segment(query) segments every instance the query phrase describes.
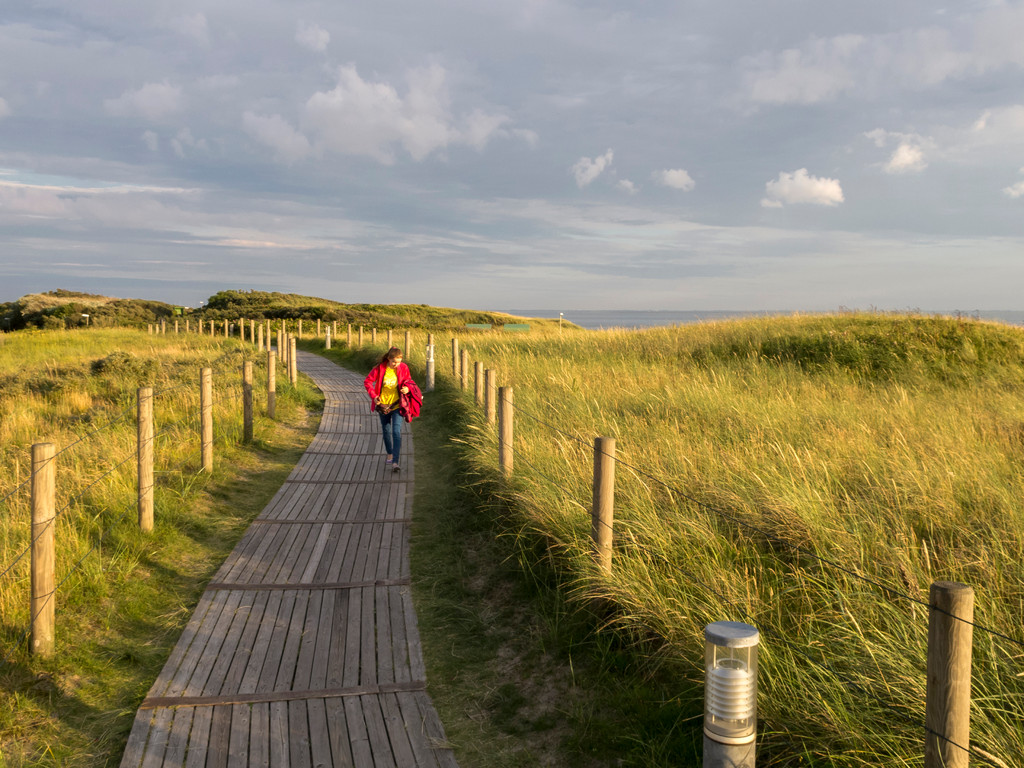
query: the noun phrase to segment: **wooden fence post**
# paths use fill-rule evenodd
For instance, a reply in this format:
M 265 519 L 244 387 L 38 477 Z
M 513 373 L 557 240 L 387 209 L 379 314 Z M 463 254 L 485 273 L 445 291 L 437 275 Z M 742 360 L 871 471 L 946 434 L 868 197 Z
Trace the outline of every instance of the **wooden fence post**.
M 289 367 L 289 375 L 291 386 L 297 386 L 297 364 L 296 343 L 296 339 L 293 335 L 290 340 L 289 353 L 289 359 L 288 363 Z
M 332 334 L 336 339 L 338 332 L 338 321 L 333 319 L 332 324 Z
M 185 322 L 185 333 L 188 334 L 191 332 L 190 329 L 190 319 L 186 317 Z
M 347 326 L 347 348 L 350 349 L 352 348 L 352 325 L 350 322 Z
M 594 467 L 592 513 L 592 538 L 595 556 L 598 566 L 605 574 L 610 576 L 612 571 L 612 560 L 615 458 L 615 438 L 597 437 L 594 442 Z
M 460 376 L 460 388 L 464 390 L 467 389 L 469 372 L 469 354 L 467 349 L 461 349 Z
M 321 320 L 319 317 L 317 320 L 317 337 L 319 338 L 322 334 L 322 329 Z
M 374 327 L 371 332 L 371 344 L 375 346 L 377 344 L 377 340 L 378 328 Z
M 393 330 L 389 328 L 386 335 L 387 342 L 387 346 L 389 350 L 393 347 Z
M 961 583 L 939 581 L 931 584 L 928 636 L 926 707 L 925 768 L 967 768 L 969 761 L 972 637 L 974 592 L 972 588 Z
M 360 325 L 359 328 L 358 340 L 359 344 L 359 348 L 362 348 L 364 344 L 364 329 L 362 325 Z
M 267 417 L 271 419 L 276 419 L 276 376 L 277 354 L 274 350 L 268 350 L 267 355 L 268 380 L 267 378 Z
M 148 324 L 148 334 L 152 336 L 154 332 L 153 328 L 154 328 L 153 324 Z
M 406 330 L 404 337 L 404 352 L 407 359 L 412 356 L 413 350 L 410 330 Z
M 255 344 L 256 342 L 256 322 L 253 318 L 250 322 L 250 332 L 249 339 L 250 343 Z
M 175 319 L 174 324 L 174 333 L 177 335 L 179 332 L 179 320 Z
M 330 350 L 332 347 L 332 340 L 331 329 L 330 326 L 326 326 L 325 349 Z
M 244 361 L 242 374 L 243 404 L 243 442 L 248 443 L 252 442 L 253 438 L 253 365 L 251 361 Z
M 137 445 L 138 483 L 137 487 L 138 501 L 138 525 L 143 532 L 152 532 L 154 523 L 154 474 L 153 470 L 154 448 L 153 388 L 138 388 L 137 393 Z
M 229 322 L 226 318 L 223 323 L 223 332 L 225 338 L 229 338 Z
M 435 370 L 434 347 L 434 337 L 432 333 L 428 333 L 427 338 L 427 345 L 425 351 L 426 387 L 425 392 L 433 392 L 435 385 Z
M 264 336 L 264 325 L 262 321 L 258 327 L 258 351 L 262 353 L 265 349 Z
M 31 553 L 30 650 L 35 655 L 49 657 L 53 655 L 55 647 L 55 605 L 56 601 L 54 540 L 55 536 L 55 445 L 51 443 L 36 443 L 32 447 L 31 504 Z
M 451 341 L 452 357 L 452 376 L 453 380 L 457 380 L 459 377 L 459 344 L 457 338 L 453 337 Z
M 486 420 L 488 424 L 493 424 L 496 420 L 496 371 L 488 368 L 485 372 L 485 402 Z
M 213 399 L 212 368 L 202 368 L 200 378 L 201 443 L 201 466 L 203 471 L 212 472 L 213 468 Z
M 303 320 L 301 317 L 298 321 L 298 327 L 297 338 L 302 340 L 303 334 Z
M 474 363 L 474 400 L 476 406 L 483 406 L 484 397 L 483 392 L 484 388 L 483 365 L 479 360 Z
M 513 469 L 513 388 L 507 386 L 498 388 L 499 414 L 499 465 L 502 472 L 506 477 L 510 477 Z

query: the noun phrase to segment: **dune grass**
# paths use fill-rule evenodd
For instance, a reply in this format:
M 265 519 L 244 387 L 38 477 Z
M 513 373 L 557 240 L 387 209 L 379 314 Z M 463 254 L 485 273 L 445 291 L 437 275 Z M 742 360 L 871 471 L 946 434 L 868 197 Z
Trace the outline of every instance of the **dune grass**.
M 240 368 L 243 360 L 257 358 L 251 345 L 194 335 L 149 336 L 138 331 L 96 330 L 29 332 L 4 335 L 0 349 L 0 569 L 0 765 L 112 766 L 118 764 L 134 713 L 185 624 L 206 583 L 248 525 L 279 486 L 315 432 L 320 394 L 305 378 L 293 389 L 278 375 L 277 422 L 257 417 L 253 444 L 241 446 Z M 28 556 L 18 559 L 29 544 L 29 445 L 45 440 L 57 445 L 57 650 L 52 660 L 29 656 L 24 636 L 28 623 Z M 155 531 L 143 535 L 136 524 L 135 397 L 139 386 L 155 388 Z M 213 474 L 199 473 L 198 412 L 198 369 L 214 368 L 215 457 Z M 256 414 L 263 414 L 263 357 L 256 361 Z
M 464 393 L 465 408 L 474 415 L 464 435 L 471 476 L 492 488 L 514 512 L 513 529 L 524 558 L 541 557 L 558 570 L 579 600 L 611 606 L 607 625 L 673 664 L 695 685 L 702 679 L 702 628 L 714 620 L 746 620 L 762 629 L 759 700 L 761 765 L 919 765 L 923 751 L 928 587 L 935 580 L 963 581 L 976 589 L 975 622 L 1024 642 L 1024 400 L 1024 332 L 1016 328 L 953 318 L 852 314 L 765 318 L 643 331 L 553 332 L 512 340 L 495 334 L 464 337 L 461 345 L 515 391 L 515 473 L 507 483 L 498 475 L 495 432 Z M 972 744 L 1006 765 L 1024 764 L 1024 647 L 978 627 L 974 639 Z M 589 547 L 593 439 L 598 434 L 617 438 L 615 573 L 607 578 L 596 570 Z M 438 344 L 438 375 L 451 371 L 446 344 Z

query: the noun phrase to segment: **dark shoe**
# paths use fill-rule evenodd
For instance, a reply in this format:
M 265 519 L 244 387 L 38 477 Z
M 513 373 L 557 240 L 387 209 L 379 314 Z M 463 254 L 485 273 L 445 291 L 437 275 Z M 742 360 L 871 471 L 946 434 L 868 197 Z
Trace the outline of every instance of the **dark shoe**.
M 393 463 L 392 467 L 392 471 L 397 473 L 400 469 L 400 467 L 398 463 Z

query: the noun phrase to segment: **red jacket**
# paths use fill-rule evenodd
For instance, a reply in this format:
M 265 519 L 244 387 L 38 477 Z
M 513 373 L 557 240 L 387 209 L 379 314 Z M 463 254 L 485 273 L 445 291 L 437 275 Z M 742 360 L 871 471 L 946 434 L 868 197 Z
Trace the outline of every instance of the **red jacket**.
M 397 366 L 396 370 L 400 401 L 399 413 L 408 421 L 419 416 L 422 403 L 422 393 L 412 378 L 408 366 L 403 362 Z M 383 386 L 384 371 L 388 368 L 386 363 L 380 363 L 372 369 L 364 381 L 364 386 L 370 398 L 371 412 L 374 408 L 373 402 L 375 398 L 379 397 Z M 403 387 L 409 387 L 409 394 L 400 393 Z

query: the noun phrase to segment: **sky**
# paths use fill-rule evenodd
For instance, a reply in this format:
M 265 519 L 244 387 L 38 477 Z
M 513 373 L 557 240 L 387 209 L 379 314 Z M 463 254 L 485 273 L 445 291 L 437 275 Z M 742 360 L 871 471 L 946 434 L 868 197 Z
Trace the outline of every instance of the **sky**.
M 819 310 L 838 309 L 1024 309 L 1024 2 L 751 1 L 385 0 L 369 3 L 256 0 L 5 0 L 0 8 L 0 301 L 55 288 L 196 305 L 220 289 L 290 291 L 347 302 L 421 303 L 464 308 Z

